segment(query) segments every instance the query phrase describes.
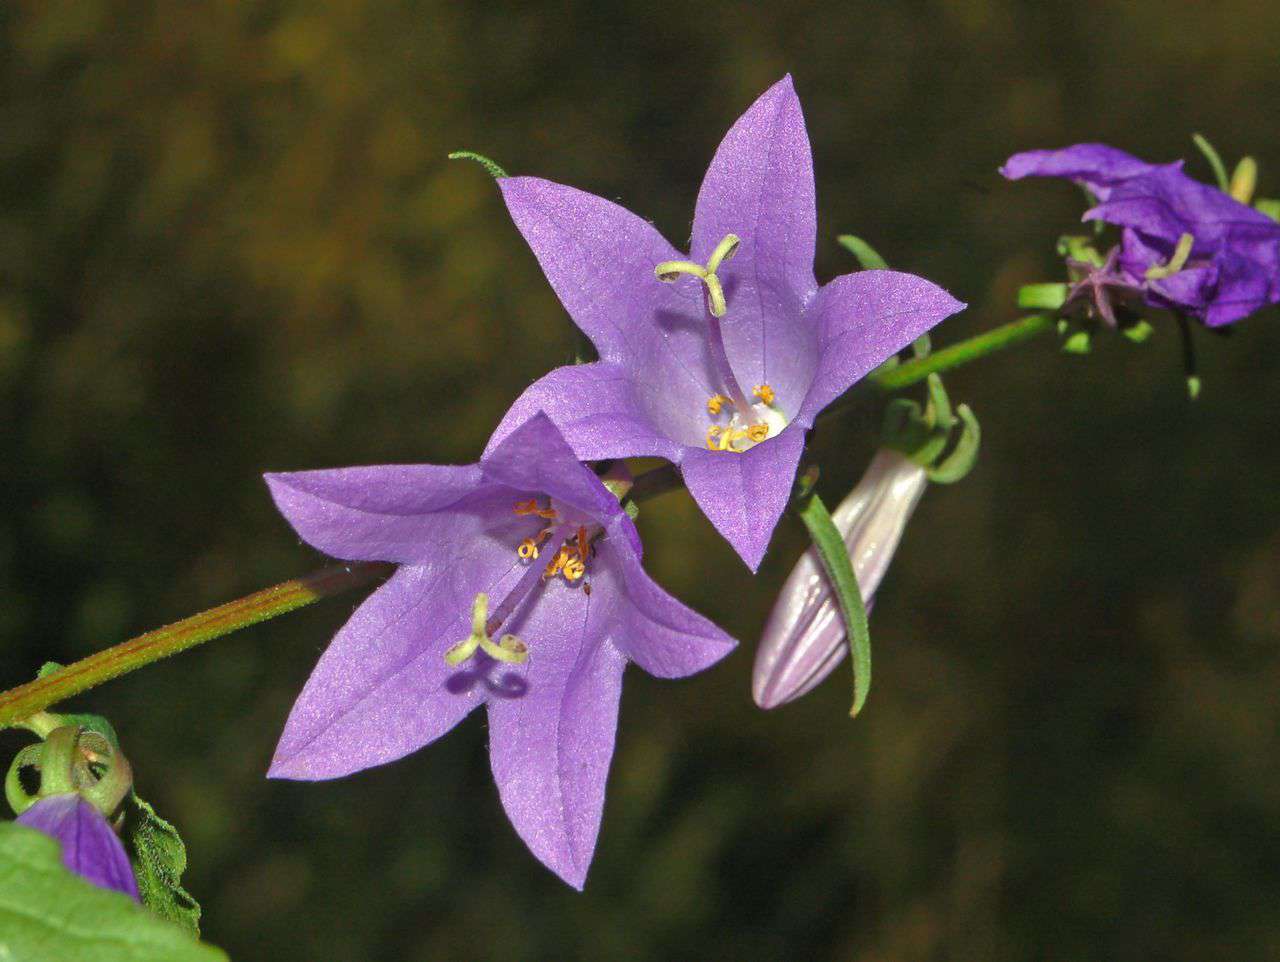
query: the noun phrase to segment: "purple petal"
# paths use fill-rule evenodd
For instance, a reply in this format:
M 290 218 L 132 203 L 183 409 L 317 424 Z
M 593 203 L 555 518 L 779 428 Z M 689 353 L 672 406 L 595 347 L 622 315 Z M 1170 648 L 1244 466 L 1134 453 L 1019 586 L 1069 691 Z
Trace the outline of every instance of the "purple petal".
M 1067 178 L 1087 187 L 1100 199 L 1105 200 L 1112 186 L 1124 180 L 1160 168 L 1123 151 L 1105 144 L 1087 143 L 1055 150 L 1034 150 L 1012 155 L 999 172 L 1008 179 L 1015 180 L 1030 176 Z M 1181 161 L 1169 166 L 1180 168 Z
M 612 604 L 609 597 L 553 582 L 525 617 L 510 627 L 530 647 L 529 660 L 514 670 L 526 679 L 526 687 L 517 697 L 489 699 L 491 769 L 505 809 L 515 829 L 536 857 L 572 886 L 581 890 L 593 855 L 602 815 L 607 775 L 613 752 L 625 657 L 602 637 Z
M 695 439 L 706 429 L 703 404 L 678 403 L 661 385 L 650 382 L 634 385 L 629 372 L 618 364 L 599 362 L 557 368 L 528 387 L 504 416 L 488 443 L 488 452 L 535 413 L 545 412 L 581 461 L 640 456 L 656 456 L 678 461 L 680 445 L 655 425 L 650 409 L 662 407 L 661 420 L 669 428 L 684 418 L 689 426 L 678 434 Z
M 941 321 L 966 307 L 937 285 L 914 275 L 890 270 L 875 270 L 843 275 L 824 285 L 810 310 L 822 335 L 822 354 L 818 372 L 796 420 L 807 426 L 825 406 L 845 392 L 852 384 Z
M 704 178 L 696 206 L 692 238 L 692 260 L 703 264 L 727 233 L 742 239 L 736 255 L 718 270 L 725 287 L 729 308 L 724 320 L 726 351 L 739 380 L 750 385 L 806 380 L 805 364 L 811 367 L 816 355 L 815 333 L 803 323 L 802 310 L 818 289 L 813 272 L 816 232 L 815 194 L 811 152 L 800 104 L 789 74 L 763 94 L 737 121 L 723 139 Z
M 481 474 L 477 466 L 389 465 L 270 474 L 264 475 L 276 505 L 302 539 L 326 554 L 342 559 L 388 561 L 410 564 L 426 563 L 438 556 L 441 543 L 460 543 L 478 535 L 497 504 L 511 501 L 508 494 L 481 489 Z
M 776 436 L 758 444 L 741 454 L 689 448 L 681 465 L 682 474 L 687 488 L 703 512 L 753 572 L 758 569 L 778 520 L 788 501 L 804 443 L 805 429 L 795 423 Z
M 500 443 L 490 446 L 480 462 L 485 477 L 511 489 L 543 493 L 574 509 L 592 521 L 609 524 L 623 512 L 617 499 L 590 469 L 583 465 L 550 419 L 540 411 L 508 434 Z
M 120 839 L 97 808 L 77 794 L 69 793 L 40 799 L 15 820 L 19 823 L 39 831 L 59 841 L 62 847 L 62 860 L 65 867 L 97 886 L 121 892 L 140 902 L 139 891 L 129 858 Z
M 644 382 L 696 407 L 715 392 L 709 383 L 704 332 L 704 294 L 696 284 L 669 284 L 659 281 L 653 271 L 660 262 L 684 258 L 646 221 L 604 198 L 535 177 L 505 178 L 499 182 L 507 207 L 568 313 L 596 347 L 603 360 L 618 363 L 629 372 L 643 372 Z
M 602 540 L 593 573 L 593 599 L 603 591 L 619 599 L 607 633 L 610 640 L 630 659 L 651 675 L 666 678 L 685 677 L 701 671 L 715 663 L 732 651 L 737 642 L 717 626 L 664 591 L 644 571 L 636 554 L 627 545 L 617 546 L 616 541 Z
M 469 634 L 472 603 L 478 591 L 497 599 L 524 571 L 505 539 L 481 539 L 469 545 L 440 545 L 440 559 L 430 566 L 403 566 L 359 608 L 330 643 L 292 709 L 269 772 L 270 777 L 309 780 L 333 778 L 397 759 L 444 735 L 485 698 L 484 678 L 470 676 L 475 666 L 448 667 L 443 653 Z

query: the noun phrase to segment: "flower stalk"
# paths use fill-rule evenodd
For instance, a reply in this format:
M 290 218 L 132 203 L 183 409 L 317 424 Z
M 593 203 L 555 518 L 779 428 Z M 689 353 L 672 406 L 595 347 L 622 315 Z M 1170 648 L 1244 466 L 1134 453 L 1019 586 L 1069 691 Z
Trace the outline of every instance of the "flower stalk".
M 355 563 L 331 568 L 288 581 L 203 612 L 96 653 L 37 680 L 0 693 L 0 728 L 14 725 L 51 705 L 119 676 L 202 643 L 289 612 L 319 600 L 376 581 L 390 573 L 392 566 L 379 563 Z
M 1046 312 L 1031 315 L 998 327 L 918 359 L 907 362 L 882 372 L 870 375 L 868 379 L 883 390 L 895 391 L 925 380 L 929 375 L 954 368 L 1022 342 L 1053 328 L 1054 318 L 1052 313 Z

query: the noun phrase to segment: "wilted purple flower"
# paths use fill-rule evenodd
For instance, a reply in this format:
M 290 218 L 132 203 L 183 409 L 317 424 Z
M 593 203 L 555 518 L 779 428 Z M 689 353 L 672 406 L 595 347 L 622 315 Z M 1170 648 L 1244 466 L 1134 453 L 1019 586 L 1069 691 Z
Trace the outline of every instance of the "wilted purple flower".
M 74 792 L 48 796 L 39 799 L 16 818 L 17 823 L 39 831 L 57 840 L 62 845 L 62 861 L 66 868 L 100 887 L 121 892 L 137 900 L 141 899 L 131 864 L 122 842 L 98 808 Z
M 558 368 L 526 390 L 494 435 L 495 443 L 536 410 L 545 410 L 582 460 L 657 455 L 680 465 L 685 484 L 708 518 L 753 570 L 758 567 L 789 494 L 808 428 L 821 410 L 882 361 L 964 306 L 936 285 L 909 274 L 883 270 L 844 275 L 819 288 L 813 273 L 816 223 L 812 158 L 801 110 L 789 75 L 765 92 L 734 125 L 719 147 L 702 183 L 693 221 L 690 261 L 663 239 L 652 224 L 605 199 L 533 176 L 499 180 L 507 206 L 564 306 L 599 351 L 598 363 Z
M 753 696 L 759 707 L 770 709 L 803 696 L 828 676 L 849 652 L 845 624 L 815 549 L 811 547 L 800 559 L 783 586 L 766 625 L 756 655 L 753 676 Z M 858 484 L 831 515 L 844 540 L 868 611 L 910 517 L 928 483 L 927 470 L 898 451 L 886 448 L 878 451 Z
M 662 591 L 641 569 L 639 535 L 615 496 L 575 456 L 548 418 L 538 413 L 471 466 L 391 465 L 266 475 L 276 506 L 305 541 L 338 559 L 392 561 L 402 566 L 354 614 L 331 642 L 292 709 L 269 772 L 272 777 L 313 780 L 337 777 L 399 758 L 441 737 L 481 703 L 487 706 L 492 771 L 507 815 L 534 854 L 568 883 L 581 889 L 594 851 L 614 742 L 623 670 L 630 660 L 657 677 L 686 677 L 720 660 L 736 643 L 721 630 Z
M 1085 220 L 1099 220 L 1122 228 L 1117 266 L 1148 304 L 1196 317 L 1212 328 L 1234 322 L 1269 304 L 1280 302 L 1280 224 L 1220 189 L 1194 180 L 1182 171 L 1182 161 L 1154 166 L 1104 144 L 1081 144 L 1059 150 L 1038 150 L 1013 155 L 1000 171 L 1007 179 L 1046 175 L 1067 178 L 1089 189 L 1101 202 L 1083 215 Z

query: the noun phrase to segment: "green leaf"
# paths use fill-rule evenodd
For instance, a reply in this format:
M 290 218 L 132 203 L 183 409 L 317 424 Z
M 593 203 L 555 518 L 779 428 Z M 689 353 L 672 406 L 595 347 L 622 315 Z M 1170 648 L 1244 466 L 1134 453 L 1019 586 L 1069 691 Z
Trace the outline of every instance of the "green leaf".
M 174 827 L 156 814 L 154 808 L 135 794 L 126 799 L 124 836 L 144 904 L 154 913 L 179 925 L 193 936 L 198 938 L 201 909 L 198 903 L 181 885 L 181 876 L 188 864 L 185 845 Z
M 12 822 L 0 823 L 0 959 L 28 962 L 225 962 L 228 957 L 217 948 L 191 940 L 182 930 L 154 916 L 125 895 L 93 885 L 62 867 L 59 843 L 40 832 Z
M 847 234 L 838 236 L 837 240 L 843 246 L 856 258 L 864 269 L 888 269 L 888 264 L 871 245 L 857 236 Z
M 847 548 L 827 509 L 817 494 L 813 494 L 798 512 L 809 533 L 839 604 L 850 646 L 854 676 L 854 699 L 850 715 L 856 718 L 865 703 L 869 691 L 871 676 L 871 657 L 868 620 L 864 604 Z

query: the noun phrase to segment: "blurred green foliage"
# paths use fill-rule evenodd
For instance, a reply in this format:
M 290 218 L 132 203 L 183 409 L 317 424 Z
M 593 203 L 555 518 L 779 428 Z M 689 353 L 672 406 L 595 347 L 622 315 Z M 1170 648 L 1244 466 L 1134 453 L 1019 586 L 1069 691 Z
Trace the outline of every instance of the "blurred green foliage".
M 458 147 L 622 201 L 683 242 L 701 174 L 727 124 L 782 72 L 794 71 L 816 152 L 822 276 L 851 269 L 834 236 L 854 230 L 898 266 L 935 278 L 973 306 L 935 334 L 940 345 L 1010 318 L 1018 284 L 1058 278 L 1052 243 L 1079 218 L 1080 197 L 1063 184 L 1003 184 L 994 169 L 1013 150 L 1103 139 L 1153 159 L 1194 158 L 1188 135 L 1204 130 L 1229 160 L 1248 150 L 1262 162 L 1261 193 L 1280 193 L 1276 55 L 1280 6 L 1245 3 L 959 0 L 785 4 L 586 2 L 538 5 L 362 1 L 12 0 L 0 6 L 0 486 L 0 681 L 7 685 L 138 632 L 319 565 L 271 509 L 259 472 L 387 461 L 472 461 L 504 408 L 529 381 L 573 356 L 573 332 L 482 170 L 443 159 Z M 848 684 L 838 677 L 805 701 L 765 716 L 749 702 L 751 643 L 802 539 L 790 522 L 754 582 L 680 493 L 653 503 L 640 518 L 651 568 L 664 584 L 743 638 L 745 648 L 710 674 L 677 684 L 630 676 L 601 842 L 586 894 L 574 894 L 536 864 L 506 825 L 489 779 L 482 719 L 401 763 L 332 784 L 268 783 L 262 775 L 290 703 L 354 596 L 218 641 L 80 699 L 115 721 L 144 793 L 183 830 L 208 938 L 243 959 L 820 958 L 858 959 L 1229 958 L 1280 956 L 1280 520 L 1277 495 L 1280 332 L 1274 312 L 1203 344 L 1201 402 L 1186 403 L 1174 332 L 1161 329 L 1144 348 L 1108 339 L 1086 359 L 1057 355 L 1048 339 L 950 376 L 949 387 L 983 417 L 984 457 L 963 485 L 928 492 L 875 609 L 876 685 L 861 719 L 847 720 Z M 870 456 L 877 403 L 869 395 L 839 429 L 819 432 L 824 495 L 839 499 Z

